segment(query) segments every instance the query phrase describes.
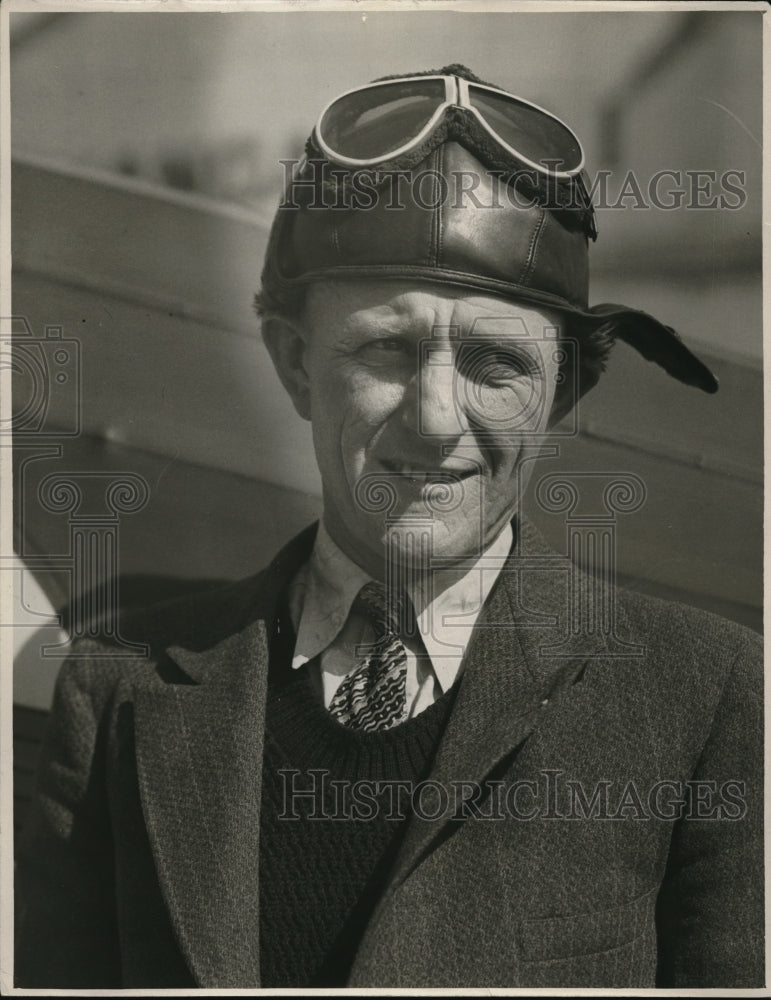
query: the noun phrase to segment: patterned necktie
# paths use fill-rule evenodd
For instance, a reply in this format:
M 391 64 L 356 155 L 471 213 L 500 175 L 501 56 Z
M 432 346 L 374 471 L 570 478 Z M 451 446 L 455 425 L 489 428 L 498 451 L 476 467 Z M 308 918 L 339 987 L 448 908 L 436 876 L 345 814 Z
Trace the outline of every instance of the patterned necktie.
M 399 635 L 399 624 L 404 608 L 404 597 L 389 602 L 385 585 L 372 581 L 363 587 L 357 598 L 371 617 L 375 634 L 375 641 L 363 658 L 343 680 L 330 703 L 329 712 L 342 724 L 352 729 L 371 731 L 390 728 L 402 721 L 406 706 L 405 688 L 407 656 L 405 647 Z

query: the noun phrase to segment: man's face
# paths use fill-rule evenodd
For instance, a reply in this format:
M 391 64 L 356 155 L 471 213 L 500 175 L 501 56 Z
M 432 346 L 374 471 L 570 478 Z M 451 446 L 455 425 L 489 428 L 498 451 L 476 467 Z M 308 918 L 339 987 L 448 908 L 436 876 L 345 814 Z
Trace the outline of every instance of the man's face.
M 300 363 L 305 383 L 298 410 L 311 420 L 316 455 L 322 478 L 326 527 L 339 546 L 374 576 L 385 575 L 385 545 L 389 538 L 403 562 L 428 556 L 409 552 L 418 528 L 430 531 L 430 557 L 457 560 L 477 554 L 494 539 L 514 513 L 548 423 L 559 365 L 556 315 L 489 295 L 470 294 L 427 283 L 374 281 L 312 285 L 300 329 Z

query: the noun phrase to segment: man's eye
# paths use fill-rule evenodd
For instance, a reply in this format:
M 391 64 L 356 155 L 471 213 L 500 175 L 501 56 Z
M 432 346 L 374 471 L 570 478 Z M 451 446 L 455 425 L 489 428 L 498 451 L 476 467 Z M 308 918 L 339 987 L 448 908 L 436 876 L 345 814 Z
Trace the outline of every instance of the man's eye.
M 480 384 L 496 384 L 509 383 L 514 379 L 525 377 L 532 377 L 534 373 L 534 367 L 531 361 L 519 353 L 509 350 L 476 349 L 465 353 L 464 357 L 459 360 L 459 367 L 466 377 Z
M 523 375 L 530 373 L 530 368 L 523 358 L 510 352 L 500 351 L 492 354 L 488 359 L 488 363 L 491 369 L 505 371 L 510 374 Z
M 401 355 L 406 356 L 409 352 L 408 344 L 401 338 L 393 337 L 395 338 L 380 338 L 369 341 L 363 345 L 362 349 L 366 356 L 396 356 Z

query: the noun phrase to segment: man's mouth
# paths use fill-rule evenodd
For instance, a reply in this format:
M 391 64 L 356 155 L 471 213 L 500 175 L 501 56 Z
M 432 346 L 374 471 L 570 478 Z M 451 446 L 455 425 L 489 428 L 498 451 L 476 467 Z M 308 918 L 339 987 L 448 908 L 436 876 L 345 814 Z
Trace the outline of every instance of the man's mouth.
M 432 467 L 425 463 L 418 463 L 407 461 L 384 459 L 379 462 L 388 473 L 416 482 L 428 484 L 437 483 L 452 483 L 470 477 L 478 472 L 477 467 L 471 463 L 445 465 L 438 467 Z

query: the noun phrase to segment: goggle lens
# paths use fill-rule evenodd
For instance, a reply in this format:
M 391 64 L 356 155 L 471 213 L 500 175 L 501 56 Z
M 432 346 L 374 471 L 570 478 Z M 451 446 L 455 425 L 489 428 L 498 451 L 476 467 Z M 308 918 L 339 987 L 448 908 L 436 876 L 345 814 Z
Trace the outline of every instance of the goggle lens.
M 384 159 L 420 141 L 421 135 L 448 102 L 448 77 L 427 77 L 408 80 L 397 80 L 363 88 L 342 96 L 328 107 L 320 119 L 317 130 L 327 149 L 345 160 L 365 163 Z M 569 128 L 548 113 L 513 96 L 469 83 L 468 102 L 511 153 L 548 172 L 571 173 L 580 170 L 583 156 L 578 140 Z
M 351 159 L 365 159 L 383 157 L 406 144 L 424 129 L 445 99 L 445 83 L 442 77 L 408 82 L 397 81 L 362 90 L 346 95 L 331 105 L 324 114 L 319 124 L 319 130 L 326 144 L 338 154 Z
M 582 152 L 577 139 L 569 129 L 556 119 L 540 110 L 518 101 L 513 98 L 469 84 L 469 100 L 502 141 L 529 161 L 563 172 L 575 171 L 581 166 Z

